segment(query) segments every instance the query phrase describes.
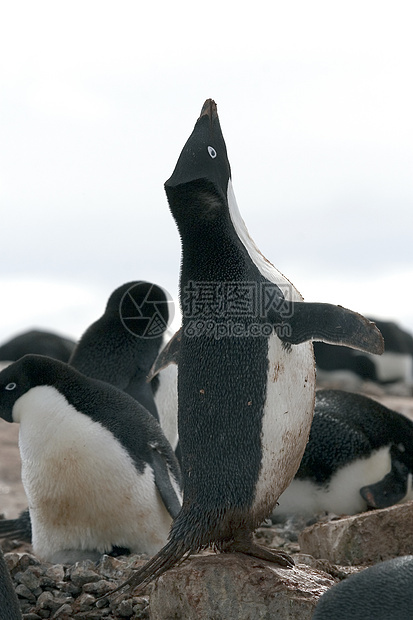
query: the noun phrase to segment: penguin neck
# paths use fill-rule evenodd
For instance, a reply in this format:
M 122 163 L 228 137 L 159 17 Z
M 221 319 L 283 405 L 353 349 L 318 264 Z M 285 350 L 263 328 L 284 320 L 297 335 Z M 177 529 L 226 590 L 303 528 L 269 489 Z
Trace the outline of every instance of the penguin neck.
M 181 287 L 187 285 L 188 281 L 217 282 L 223 282 L 244 281 L 252 277 L 251 270 L 254 266 L 249 259 L 246 249 L 239 239 L 233 225 L 229 222 L 215 222 L 213 227 L 207 226 L 195 235 L 182 236 Z

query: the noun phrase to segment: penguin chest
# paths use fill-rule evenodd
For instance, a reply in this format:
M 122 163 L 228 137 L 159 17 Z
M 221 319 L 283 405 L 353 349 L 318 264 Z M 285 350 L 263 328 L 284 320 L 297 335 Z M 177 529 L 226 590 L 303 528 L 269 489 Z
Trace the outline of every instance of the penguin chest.
M 256 486 L 253 510 L 260 519 L 268 515 L 274 506 L 278 498 L 290 483 L 299 467 L 308 439 L 313 415 L 315 396 L 315 368 L 312 343 L 304 343 L 286 350 L 277 336 L 273 335 L 269 339 L 268 350 L 267 393 L 263 411 L 261 437 L 261 466 Z
M 152 469 L 146 464 L 143 472 L 138 471 L 129 455 L 108 429 L 78 411 L 56 390 L 48 386 L 39 386 L 31 390 L 20 399 L 20 433 L 19 442 L 22 461 L 22 479 L 28 499 L 33 528 L 33 545 L 36 552 L 44 558 L 51 557 L 57 549 L 96 549 L 101 552 L 108 551 L 115 545 L 148 552 L 159 549 L 165 540 L 171 521 L 155 487 Z

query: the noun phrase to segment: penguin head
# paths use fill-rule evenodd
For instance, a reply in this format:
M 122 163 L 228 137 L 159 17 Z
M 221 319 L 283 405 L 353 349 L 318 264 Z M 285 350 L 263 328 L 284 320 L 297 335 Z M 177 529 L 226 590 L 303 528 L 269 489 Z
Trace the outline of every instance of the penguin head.
M 214 220 L 228 213 L 227 195 L 231 172 L 227 152 L 218 117 L 216 103 L 211 99 L 207 99 L 202 108 L 201 114 L 196 123 L 192 133 L 184 146 L 172 175 L 165 183 L 165 188 L 170 208 L 180 230 L 189 221 L 203 223 Z
M 12 422 L 16 421 L 13 414 L 15 402 L 32 388 L 38 385 L 45 385 L 50 384 L 52 379 L 51 372 L 55 365 L 60 366 L 65 366 L 65 364 L 56 360 L 40 355 L 28 354 L 6 367 L 0 374 L 0 417 L 8 422 Z

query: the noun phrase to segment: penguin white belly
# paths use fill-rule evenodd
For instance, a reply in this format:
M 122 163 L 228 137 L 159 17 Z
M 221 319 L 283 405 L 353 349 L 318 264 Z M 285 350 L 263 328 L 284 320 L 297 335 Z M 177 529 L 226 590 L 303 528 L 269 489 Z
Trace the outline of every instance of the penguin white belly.
M 162 502 L 154 483 L 154 474 L 147 464 L 143 473 L 139 473 L 128 453 L 107 429 L 70 405 L 59 391 L 49 386 L 39 386 L 31 389 L 17 400 L 14 406 L 14 421 L 21 421 L 19 442 L 22 461 L 22 480 L 28 498 L 32 523 L 34 552 L 47 561 L 63 549 L 109 551 L 113 545 L 130 548 L 134 552 L 155 553 L 165 544 L 171 523 L 171 519 Z
M 155 395 L 155 402 L 158 412 L 160 425 L 165 436 L 175 451 L 178 441 L 178 407 L 177 384 L 177 374 L 178 372 L 176 364 L 171 364 L 160 371 L 159 376 L 160 383 L 157 391 Z
M 291 481 L 299 467 L 308 439 L 313 415 L 315 394 L 315 370 L 312 343 L 306 343 L 292 347 L 290 351 L 285 350 L 277 335 L 272 335 L 269 340 L 268 354 L 269 364 L 267 378 L 267 392 L 261 431 L 262 445 L 262 457 L 260 474 L 256 487 L 254 510 L 258 515 L 265 514 L 274 507 L 275 502 Z
M 274 506 L 275 502 L 291 481 L 297 471 L 308 440 L 314 409 L 315 397 L 315 363 L 312 343 L 308 342 L 292 346 L 288 351 L 282 344 L 281 340 L 275 334 L 269 337 L 268 352 L 267 391 L 262 423 L 261 437 L 262 455 L 260 475 L 256 486 L 253 510 L 258 517 L 265 517 Z M 261 274 L 279 287 L 287 300 L 302 302 L 302 296 L 283 274 L 276 269 L 262 254 L 250 236 L 238 208 L 231 181 L 229 179 L 227 193 L 231 219 L 238 236 Z
M 308 480 L 295 479 L 281 496 L 279 500 L 279 505 L 274 512 L 278 516 L 287 516 L 295 514 L 313 515 L 322 512 L 333 513 L 338 515 L 345 514 L 354 515 L 367 509 L 367 504 L 359 492 L 362 487 L 376 483 L 387 475 L 391 470 L 391 460 L 388 445 L 378 450 L 368 458 L 360 458 L 339 469 L 331 478 L 329 482 L 322 486 Z M 404 497 L 403 501 L 407 501 Z

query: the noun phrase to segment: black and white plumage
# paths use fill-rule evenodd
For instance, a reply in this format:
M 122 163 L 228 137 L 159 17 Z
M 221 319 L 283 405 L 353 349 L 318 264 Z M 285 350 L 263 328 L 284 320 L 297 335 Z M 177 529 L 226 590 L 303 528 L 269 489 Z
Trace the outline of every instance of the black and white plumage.
M 132 587 L 141 586 L 171 567 L 186 554 L 211 545 L 224 551 L 239 551 L 277 562 L 283 566 L 292 566 L 289 556 L 260 548 L 252 543 L 252 532 L 271 512 L 278 498 L 288 485 L 298 468 L 306 444 L 314 407 L 315 373 L 311 340 L 316 338 L 378 352 L 382 352 L 382 338 L 374 325 L 356 313 L 328 304 L 304 304 L 298 290 L 264 258 L 250 238 L 238 211 L 232 189 L 230 168 L 215 103 L 207 99 L 191 135 L 184 147 L 171 177 L 165 184 L 169 205 L 178 227 L 182 244 L 180 299 L 183 318 L 178 365 L 178 422 L 184 490 L 183 507 L 173 524 L 168 544 L 128 582 Z
M 402 556 L 371 566 L 347 578 L 324 593 L 318 602 L 312 620 L 371 620 L 408 620 L 413 618 L 413 556 Z
M 22 462 L 22 480 L 29 501 L 33 550 L 39 557 L 52 562 L 70 562 L 87 557 L 96 557 L 117 547 L 136 552 L 154 553 L 165 542 L 171 521 L 180 509 L 180 472 L 175 456 L 158 423 L 135 399 L 104 382 L 89 378 L 68 365 L 47 357 L 29 355 L 12 364 L 0 373 L 0 416 L 7 421 L 20 423 L 19 444 Z
M 413 422 L 405 416 L 388 408 L 367 396 L 338 390 L 319 390 L 316 394 L 314 416 L 308 442 L 299 468 L 293 481 L 279 499 L 274 514 L 275 518 L 298 514 L 312 515 L 323 512 L 338 514 L 355 514 L 370 508 L 381 508 L 413 499 L 412 477 L 413 471 Z

